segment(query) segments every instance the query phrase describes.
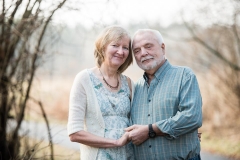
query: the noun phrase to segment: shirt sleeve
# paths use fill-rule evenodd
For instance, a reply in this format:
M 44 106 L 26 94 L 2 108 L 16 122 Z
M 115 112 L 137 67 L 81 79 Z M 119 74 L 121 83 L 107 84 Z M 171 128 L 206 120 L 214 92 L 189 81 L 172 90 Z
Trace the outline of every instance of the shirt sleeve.
M 202 100 L 198 84 L 196 77 L 193 73 L 188 73 L 183 77 L 179 97 L 179 104 L 177 113 L 173 116 L 167 119 L 159 121 L 156 124 L 161 131 L 168 134 L 165 138 L 171 139 L 175 139 L 182 135 L 183 135 L 197 129 L 197 128 L 201 127 L 202 123 Z
M 84 126 L 85 112 L 87 104 L 87 98 L 85 90 L 83 86 L 82 81 L 81 74 L 79 74 L 75 77 L 71 90 L 69 100 L 69 113 L 67 129 L 68 131 L 68 135 L 69 135 L 82 130 L 84 129 Z

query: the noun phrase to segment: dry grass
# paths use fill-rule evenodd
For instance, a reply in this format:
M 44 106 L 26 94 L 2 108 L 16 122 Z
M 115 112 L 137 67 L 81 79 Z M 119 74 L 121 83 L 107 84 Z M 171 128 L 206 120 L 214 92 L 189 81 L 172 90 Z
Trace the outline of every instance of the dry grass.
M 216 153 L 222 155 L 227 156 L 234 159 L 240 159 L 240 146 L 239 139 L 237 140 L 234 139 L 237 137 L 233 136 L 232 137 L 222 136 L 213 136 L 212 134 L 204 133 L 203 135 L 202 133 L 202 138 L 201 145 L 202 149 L 209 152 Z
M 43 80 L 35 82 L 35 83 L 32 94 L 30 95 L 34 95 L 34 97 L 42 102 L 45 109 L 48 114 L 49 118 L 51 115 L 51 119 L 57 119 L 65 122 L 67 121 L 68 113 L 68 109 L 69 95 L 73 79 L 63 79 L 61 80 Z M 28 105 L 31 111 L 31 112 L 35 112 L 37 115 L 41 114 L 39 107 L 36 107 L 36 104 L 30 103 L 32 104 Z
M 34 139 L 26 138 L 22 138 L 21 142 L 21 146 L 20 155 L 23 155 L 23 157 L 29 157 L 30 156 L 32 160 L 37 159 L 46 160 L 50 159 L 50 147 L 48 143 L 44 141 L 39 141 Z M 54 159 L 59 160 L 79 160 L 80 158 L 80 152 L 75 150 L 72 150 L 56 144 L 54 144 Z M 23 159 L 25 158 L 21 158 Z
M 239 134 L 240 126 L 240 116 L 239 118 L 240 109 L 237 104 L 237 99 L 233 93 L 229 92 L 229 90 L 218 78 L 214 76 L 215 75 L 210 73 L 206 73 L 198 76 L 200 86 L 203 99 L 203 126 L 199 129 L 202 133 L 202 140 L 201 145 L 203 150 L 216 153 L 227 156 L 233 158 L 240 159 L 240 132 Z

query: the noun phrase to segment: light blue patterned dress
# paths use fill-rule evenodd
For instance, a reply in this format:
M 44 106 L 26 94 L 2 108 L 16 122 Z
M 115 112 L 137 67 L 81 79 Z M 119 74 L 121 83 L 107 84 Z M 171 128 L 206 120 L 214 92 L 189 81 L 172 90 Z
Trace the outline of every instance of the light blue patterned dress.
M 92 84 L 93 84 L 100 108 L 105 124 L 105 130 L 104 137 L 107 138 L 113 139 L 117 139 L 121 138 L 124 133 L 124 128 L 128 127 L 129 125 L 130 109 L 130 92 L 126 76 L 120 75 L 120 79 L 121 87 L 119 91 L 117 92 L 111 92 L 104 87 L 102 83 L 96 76 L 92 71 L 88 70 Z M 131 145 L 132 144 L 129 144 L 122 147 L 106 148 L 99 148 L 98 154 L 96 159 L 105 160 L 134 160 L 133 149 Z

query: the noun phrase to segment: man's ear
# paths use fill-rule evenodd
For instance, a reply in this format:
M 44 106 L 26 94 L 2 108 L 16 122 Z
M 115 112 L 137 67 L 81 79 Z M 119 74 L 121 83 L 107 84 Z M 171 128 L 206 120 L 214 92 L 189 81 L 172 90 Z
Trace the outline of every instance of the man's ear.
M 165 49 L 165 45 L 166 44 L 162 43 L 161 47 L 164 51 Z
M 165 45 L 166 44 L 162 43 L 161 47 L 164 54 L 165 54 Z

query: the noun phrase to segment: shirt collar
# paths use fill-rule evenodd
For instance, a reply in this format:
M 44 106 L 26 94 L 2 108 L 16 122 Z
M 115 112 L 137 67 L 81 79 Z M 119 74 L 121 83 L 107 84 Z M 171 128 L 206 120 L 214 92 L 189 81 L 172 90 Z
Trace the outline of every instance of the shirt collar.
M 161 78 L 165 73 L 171 66 L 172 65 L 168 62 L 167 58 L 166 60 L 162 66 L 156 71 L 154 75 L 157 80 L 159 81 Z M 143 77 L 144 78 L 147 83 L 148 81 L 148 77 L 145 71 Z

